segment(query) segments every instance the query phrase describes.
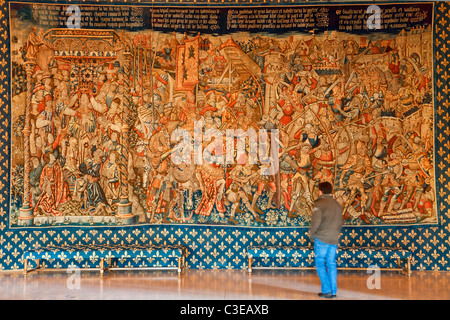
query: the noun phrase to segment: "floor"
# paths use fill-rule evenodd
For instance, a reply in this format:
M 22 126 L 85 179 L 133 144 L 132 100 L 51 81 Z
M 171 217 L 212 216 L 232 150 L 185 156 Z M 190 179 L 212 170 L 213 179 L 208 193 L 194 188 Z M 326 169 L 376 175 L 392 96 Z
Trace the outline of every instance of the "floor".
M 321 299 L 316 295 L 320 290 L 320 283 L 314 270 L 255 270 L 251 276 L 244 270 L 186 270 L 179 276 L 173 270 L 149 271 L 109 271 L 102 277 L 98 272 L 90 271 L 79 272 L 73 271 L 32 272 L 25 277 L 20 273 L 0 273 L 0 300 L 49 300 L 72 300 L 76 299 L 91 300 L 224 300 L 310 300 Z M 450 300 L 450 272 L 413 272 L 410 278 L 396 272 L 370 272 L 363 271 L 338 271 L 338 300 Z

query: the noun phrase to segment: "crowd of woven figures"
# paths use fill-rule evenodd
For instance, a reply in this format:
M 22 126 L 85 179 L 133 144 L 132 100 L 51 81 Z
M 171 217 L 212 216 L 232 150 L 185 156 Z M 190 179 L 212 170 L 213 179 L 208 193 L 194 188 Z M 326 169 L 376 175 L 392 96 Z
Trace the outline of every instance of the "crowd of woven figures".
M 43 67 L 36 63 L 32 76 L 30 159 L 31 202 L 36 216 L 115 216 L 120 195 L 121 161 L 126 158 L 127 192 L 137 223 L 201 223 L 248 226 L 307 226 L 320 181 L 329 181 L 334 187 L 335 198 L 344 208 L 343 218 L 346 224 L 368 225 L 403 223 L 436 222 L 433 148 L 432 29 L 424 27 L 389 35 L 377 41 L 344 33 L 302 34 L 288 36 L 232 35 L 221 36 L 154 33 L 138 34 L 119 32 L 120 42 L 132 52 L 130 69 L 125 72 L 122 46 L 117 47 L 117 59 L 96 66 L 62 62 L 50 54 Z M 271 175 L 262 175 L 258 164 L 174 164 L 170 157 L 175 143 L 170 138 L 176 127 L 186 129 L 193 134 L 194 122 L 202 121 L 203 129 L 216 128 L 224 133 L 228 129 L 279 129 L 279 170 Z M 40 51 L 55 52 L 60 49 L 45 41 L 45 31 L 33 28 L 20 53 L 13 57 L 13 102 L 26 94 L 25 61 L 35 58 Z M 14 166 L 23 166 L 23 154 L 19 151 L 12 154 Z M 13 150 L 23 143 L 20 129 Z M 124 122 L 131 128 L 127 135 L 121 133 Z

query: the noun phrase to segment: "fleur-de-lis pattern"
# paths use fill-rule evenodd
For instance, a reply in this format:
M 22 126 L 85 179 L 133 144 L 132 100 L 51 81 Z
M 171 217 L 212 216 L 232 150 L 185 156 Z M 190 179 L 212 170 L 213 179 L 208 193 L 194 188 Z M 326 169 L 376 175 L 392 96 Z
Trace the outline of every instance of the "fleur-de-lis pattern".
M 245 269 L 247 265 L 247 248 L 252 245 L 281 245 L 304 246 L 311 245 L 306 228 L 247 228 L 208 226 L 145 225 L 141 226 L 122 226 L 107 228 L 91 227 L 25 228 L 9 228 L 11 162 L 10 157 L 15 147 L 11 145 L 10 94 L 9 90 L 11 66 L 10 62 L 8 12 L 9 1 L 0 0 L 0 97 L 2 104 L 0 112 L 0 173 L 0 270 L 19 270 L 23 268 L 23 254 L 29 249 L 48 246 L 71 245 L 75 246 L 112 244 L 117 245 L 137 245 L 141 244 L 158 245 L 183 245 L 188 248 L 187 263 L 188 268 L 205 269 Z M 448 69 L 450 58 L 448 49 L 450 45 L 450 2 L 436 2 L 434 23 L 435 65 L 434 81 L 435 87 L 435 159 L 437 190 L 436 195 L 440 220 L 439 225 L 419 226 L 345 227 L 342 232 L 340 244 L 348 247 L 369 246 L 406 248 L 411 251 L 411 266 L 413 270 L 450 270 L 450 143 L 450 116 L 449 111 L 450 73 Z M 73 256 L 73 261 L 69 262 L 65 256 L 53 260 L 51 255 L 46 256 L 53 267 L 64 267 L 72 263 L 81 267 L 94 267 L 98 266 L 97 255 L 85 256 L 79 252 Z M 196 4 L 213 3 L 228 4 L 237 2 L 229 0 L 197 0 Z M 149 262 L 145 259 L 130 259 L 123 264 L 135 264 L 142 265 Z M 191 0 L 183 0 L 183 4 L 195 3 Z M 275 5 L 286 1 L 268 1 Z M 181 2 L 169 0 L 169 5 Z M 264 1 L 254 0 L 253 5 Z M 133 0 L 126 3 L 134 3 L 139 1 Z M 237 4 L 247 4 L 241 0 Z

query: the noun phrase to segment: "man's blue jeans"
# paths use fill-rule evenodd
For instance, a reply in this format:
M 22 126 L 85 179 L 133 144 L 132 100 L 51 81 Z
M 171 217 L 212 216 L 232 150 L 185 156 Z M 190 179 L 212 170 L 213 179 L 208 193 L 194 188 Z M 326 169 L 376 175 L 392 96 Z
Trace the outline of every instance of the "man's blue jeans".
M 337 289 L 337 270 L 336 259 L 337 249 L 338 245 L 327 244 L 315 238 L 314 244 L 315 264 L 316 270 L 320 279 L 321 283 L 321 292 L 324 294 L 330 294 L 336 295 Z

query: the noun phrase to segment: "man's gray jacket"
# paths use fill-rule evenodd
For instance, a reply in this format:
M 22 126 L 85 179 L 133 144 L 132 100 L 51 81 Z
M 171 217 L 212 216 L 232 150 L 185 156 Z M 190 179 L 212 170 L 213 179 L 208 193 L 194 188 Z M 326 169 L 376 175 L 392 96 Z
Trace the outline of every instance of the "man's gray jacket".
M 342 226 L 342 214 L 343 210 L 339 203 L 334 199 L 332 194 L 324 194 L 315 201 L 309 231 L 309 237 L 313 243 L 315 237 L 324 243 L 336 245 L 339 241 L 339 237 Z

